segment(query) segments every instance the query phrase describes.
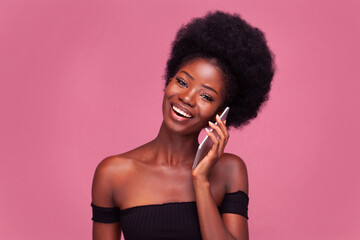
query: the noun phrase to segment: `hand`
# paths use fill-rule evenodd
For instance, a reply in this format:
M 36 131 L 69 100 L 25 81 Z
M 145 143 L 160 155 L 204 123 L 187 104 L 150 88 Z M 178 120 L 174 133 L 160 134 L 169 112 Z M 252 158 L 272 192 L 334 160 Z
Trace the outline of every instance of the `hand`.
M 208 136 L 212 139 L 213 143 L 212 147 L 208 153 L 199 163 L 193 171 L 193 179 L 199 179 L 208 181 L 208 177 L 213 167 L 220 158 L 224 152 L 224 150 L 229 138 L 229 134 L 224 120 L 223 122 L 220 117 L 216 114 L 216 119 L 218 126 L 211 122 L 209 122 L 209 126 L 216 131 L 219 137 L 216 136 L 215 133 L 207 129 L 205 129 Z

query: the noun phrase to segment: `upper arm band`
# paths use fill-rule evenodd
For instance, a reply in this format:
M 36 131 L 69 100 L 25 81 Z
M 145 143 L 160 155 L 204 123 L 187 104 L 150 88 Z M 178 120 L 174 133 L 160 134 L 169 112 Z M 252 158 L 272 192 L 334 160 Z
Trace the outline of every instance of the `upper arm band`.
M 93 218 L 92 216 L 92 220 L 96 222 L 107 223 L 111 223 L 118 222 L 120 219 L 120 212 L 119 208 L 115 207 L 101 207 L 97 206 L 92 203 L 91 203 Z
M 226 193 L 224 197 L 224 199 L 220 207 L 219 208 L 220 213 L 233 213 L 241 215 L 248 219 L 248 210 L 249 198 L 248 196 L 245 192 L 241 191 L 237 191 L 239 192 L 230 193 Z

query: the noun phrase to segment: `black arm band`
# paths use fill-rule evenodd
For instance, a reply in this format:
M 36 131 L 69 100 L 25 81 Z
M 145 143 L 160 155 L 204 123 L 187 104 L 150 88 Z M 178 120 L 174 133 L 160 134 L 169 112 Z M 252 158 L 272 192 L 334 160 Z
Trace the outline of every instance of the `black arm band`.
M 221 206 L 219 208 L 220 213 L 233 213 L 241 215 L 248 219 L 248 210 L 249 198 L 248 196 L 245 192 L 241 191 L 237 191 L 239 192 L 229 193 L 225 194 L 225 196 Z
M 115 207 L 101 207 L 97 206 L 92 203 L 91 202 L 92 211 L 93 215 L 92 220 L 96 222 L 107 223 L 111 223 L 118 222 L 120 217 L 120 212 L 119 208 Z

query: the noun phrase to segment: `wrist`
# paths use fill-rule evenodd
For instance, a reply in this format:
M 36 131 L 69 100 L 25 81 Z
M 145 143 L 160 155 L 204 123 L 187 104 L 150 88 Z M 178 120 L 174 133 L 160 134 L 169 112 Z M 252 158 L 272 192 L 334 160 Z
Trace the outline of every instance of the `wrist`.
M 199 175 L 193 174 L 193 182 L 195 187 L 199 186 L 203 186 L 206 187 L 210 186 L 210 183 L 208 177 L 206 176 Z

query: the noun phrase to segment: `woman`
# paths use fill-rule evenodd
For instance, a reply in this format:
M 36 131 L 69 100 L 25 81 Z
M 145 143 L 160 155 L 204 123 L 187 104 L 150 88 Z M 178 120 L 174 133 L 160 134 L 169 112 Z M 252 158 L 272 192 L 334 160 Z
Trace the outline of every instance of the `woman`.
M 245 163 L 239 156 L 223 152 L 230 136 L 225 125 L 240 128 L 256 117 L 260 107 L 267 99 L 271 81 L 274 73 L 273 58 L 262 32 L 251 26 L 238 16 L 217 11 L 193 20 L 179 30 L 173 44 L 165 75 L 166 85 L 162 106 L 163 121 L 157 137 L 152 141 L 131 151 L 118 155 L 105 158 L 98 166 L 95 172 L 92 191 L 93 225 L 93 238 L 97 240 L 102 239 L 119 239 L 122 230 L 126 240 L 157 239 L 248 239 L 247 211 L 248 201 L 248 181 Z M 214 143 L 210 151 L 193 170 L 192 166 L 198 146 L 198 135 L 204 127 L 212 128 L 219 137 L 206 128 L 206 132 Z M 226 123 L 217 116 L 227 107 L 231 107 Z

